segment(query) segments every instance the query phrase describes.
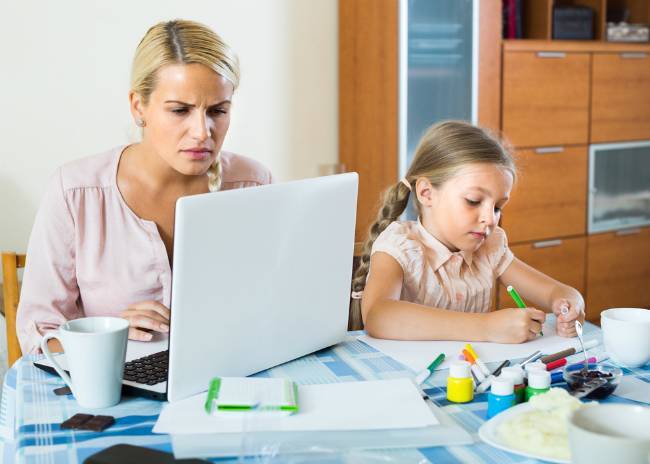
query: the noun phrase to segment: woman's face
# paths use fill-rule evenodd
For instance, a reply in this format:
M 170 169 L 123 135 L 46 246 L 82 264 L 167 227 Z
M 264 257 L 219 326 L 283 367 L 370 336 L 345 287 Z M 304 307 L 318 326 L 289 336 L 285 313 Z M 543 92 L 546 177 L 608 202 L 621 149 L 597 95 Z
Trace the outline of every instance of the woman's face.
M 155 87 L 146 105 L 137 94 L 131 93 L 131 105 L 134 116 L 146 122 L 143 131 L 143 143 L 150 147 L 176 171 L 185 175 L 204 175 L 220 151 L 229 126 L 231 101 L 234 89 L 232 83 L 209 68 L 201 64 L 176 64 L 164 66 L 157 71 Z

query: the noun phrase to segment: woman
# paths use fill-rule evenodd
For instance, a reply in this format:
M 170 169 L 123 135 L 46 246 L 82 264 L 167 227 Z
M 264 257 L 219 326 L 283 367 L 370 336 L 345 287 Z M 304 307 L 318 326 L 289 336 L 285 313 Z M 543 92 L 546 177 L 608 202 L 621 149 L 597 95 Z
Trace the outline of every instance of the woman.
M 17 331 L 23 353 L 38 353 L 41 336 L 67 320 L 88 316 L 110 315 L 126 318 L 130 322 L 129 339 L 145 341 L 152 339 L 152 332 L 167 332 L 169 328 L 174 212 L 176 200 L 183 196 L 271 183 L 270 171 L 253 160 L 220 150 L 229 126 L 232 96 L 239 80 L 238 62 L 231 50 L 215 33 L 205 26 L 191 21 L 177 20 L 158 24 L 148 31 L 137 48 L 132 67 L 130 106 L 136 125 L 142 128 L 142 142 L 63 165 L 53 176 L 35 220 L 28 247 L 28 259 L 17 317 Z M 61 349 L 54 340 L 51 349 Z

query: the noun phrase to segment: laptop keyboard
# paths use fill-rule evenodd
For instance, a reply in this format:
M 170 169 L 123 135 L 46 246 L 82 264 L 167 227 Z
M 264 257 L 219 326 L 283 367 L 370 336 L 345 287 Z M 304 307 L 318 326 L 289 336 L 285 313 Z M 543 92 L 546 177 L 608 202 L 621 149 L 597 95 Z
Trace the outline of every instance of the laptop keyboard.
M 168 376 L 168 350 L 166 350 L 136 359 L 125 363 L 124 376 L 124 380 L 149 385 L 154 385 L 166 381 Z

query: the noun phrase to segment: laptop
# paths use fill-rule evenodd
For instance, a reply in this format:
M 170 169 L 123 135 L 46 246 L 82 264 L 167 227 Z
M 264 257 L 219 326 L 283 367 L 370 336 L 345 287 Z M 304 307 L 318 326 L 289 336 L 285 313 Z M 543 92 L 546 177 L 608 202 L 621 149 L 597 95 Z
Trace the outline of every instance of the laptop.
M 151 342 L 128 341 L 123 393 L 162 400 L 176 401 L 206 390 L 211 379 L 216 376 L 247 376 L 343 341 L 347 331 L 350 286 L 353 254 L 358 181 L 356 172 L 297 181 L 183 197 L 176 204 L 170 329 L 169 336 L 157 334 Z M 46 359 L 33 363 L 38 367 L 56 373 Z M 56 358 L 66 371 L 64 353 Z

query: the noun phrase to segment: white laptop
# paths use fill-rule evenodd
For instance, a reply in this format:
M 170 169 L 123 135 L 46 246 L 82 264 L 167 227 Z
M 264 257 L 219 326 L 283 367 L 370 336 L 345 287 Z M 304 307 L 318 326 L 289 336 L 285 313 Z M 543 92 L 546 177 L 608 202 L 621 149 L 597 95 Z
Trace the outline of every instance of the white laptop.
M 129 341 L 123 393 L 175 401 L 205 390 L 213 376 L 246 376 L 340 342 L 346 335 L 354 241 L 358 177 L 356 172 L 298 181 L 184 197 L 178 200 L 176 207 L 170 337 L 157 336 L 152 343 Z M 51 372 L 47 360 L 34 363 Z

